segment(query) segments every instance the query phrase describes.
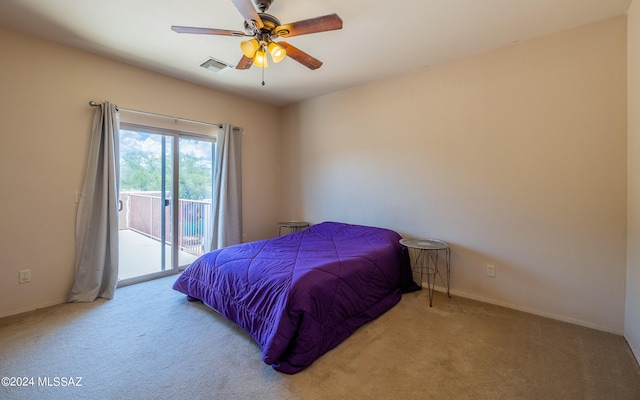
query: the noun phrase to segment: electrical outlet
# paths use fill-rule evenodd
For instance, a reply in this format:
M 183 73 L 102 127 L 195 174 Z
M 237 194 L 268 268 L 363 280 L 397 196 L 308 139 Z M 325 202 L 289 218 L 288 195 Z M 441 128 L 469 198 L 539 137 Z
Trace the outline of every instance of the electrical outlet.
M 493 265 L 487 264 L 486 267 L 486 276 L 495 278 L 496 276 L 496 267 Z
M 27 270 L 20 270 L 19 273 L 19 282 L 20 284 L 25 283 L 27 283 L 31 281 L 31 270 L 29 269 L 25 269 Z

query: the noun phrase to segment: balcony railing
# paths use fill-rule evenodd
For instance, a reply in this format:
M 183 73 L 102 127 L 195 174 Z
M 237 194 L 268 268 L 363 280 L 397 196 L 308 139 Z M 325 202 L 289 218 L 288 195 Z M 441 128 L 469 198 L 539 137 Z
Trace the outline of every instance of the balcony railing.
M 120 214 L 120 229 L 129 229 L 154 239 L 162 241 L 162 215 L 164 211 L 165 225 L 165 233 L 164 237 L 165 243 L 170 244 L 172 240 L 171 227 L 171 199 L 163 200 L 158 192 L 132 193 L 120 192 L 120 199 L 123 205 Z M 178 210 L 178 244 L 179 249 L 194 255 L 202 255 L 211 239 L 206 227 L 210 227 L 211 207 L 211 202 L 207 200 L 193 200 L 179 199 Z

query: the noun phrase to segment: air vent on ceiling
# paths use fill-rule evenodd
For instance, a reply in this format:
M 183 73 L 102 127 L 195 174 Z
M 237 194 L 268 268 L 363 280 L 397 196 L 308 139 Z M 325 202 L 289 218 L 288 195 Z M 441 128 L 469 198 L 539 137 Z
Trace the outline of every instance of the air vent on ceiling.
M 210 57 L 200 64 L 200 66 L 206 69 L 216 72 L 222 72 L 230 68 L 234 68 L 234 67 L 224 62 L 211 57 Z

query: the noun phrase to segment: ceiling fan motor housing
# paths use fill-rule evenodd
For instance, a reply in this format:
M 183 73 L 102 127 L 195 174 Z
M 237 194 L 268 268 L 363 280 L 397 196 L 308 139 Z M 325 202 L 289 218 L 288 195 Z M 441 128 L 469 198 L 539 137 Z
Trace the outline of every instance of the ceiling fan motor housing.
M 258 13 L 259 16 L 263 23 L 263 27 L 256 32 L 255 28 L 246 22 L 244 23 L 246 32 L 251 35 L 260 34 L 264 34 L 271 35 L 275 33 L 275 29 L 281 25 L 280 21 L 275 17 L 269 14 L 263 13 Z

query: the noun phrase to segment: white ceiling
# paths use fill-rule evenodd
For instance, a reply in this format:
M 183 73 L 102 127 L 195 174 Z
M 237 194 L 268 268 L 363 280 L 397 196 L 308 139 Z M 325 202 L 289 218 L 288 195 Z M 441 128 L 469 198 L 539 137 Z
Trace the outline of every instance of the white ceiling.
M 217 73 L 200 68 L 200 63 L 210 56 L 234 65 L 240 60 L 239 37 L 178 34 L 170 30 L 171 25 L 180 25 L 244 31 L 244 19 L 230 0 L 0 0 L 0 26 L 24 32 L 217 89 L 236 93 L 276 105 L 283 105 L 387 77 L 450 61 L 626 13 L 633 0 L 395 0 L 386 2 L 379 0 L 275 0 L 268 11 L 284 24 L 336 12 L 343 19 L 343 29 L 289 38 L 288 42 L 324 62 L 322 68 L 312 71 L 289 58 L 278 64 L 272 64 L 265 71 L 266 86 L 261 86 L 261 69 L 254 67 L 249 70 L 232 69 Z

